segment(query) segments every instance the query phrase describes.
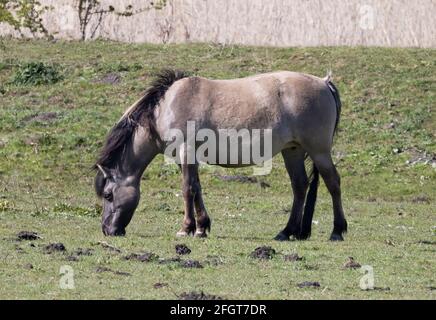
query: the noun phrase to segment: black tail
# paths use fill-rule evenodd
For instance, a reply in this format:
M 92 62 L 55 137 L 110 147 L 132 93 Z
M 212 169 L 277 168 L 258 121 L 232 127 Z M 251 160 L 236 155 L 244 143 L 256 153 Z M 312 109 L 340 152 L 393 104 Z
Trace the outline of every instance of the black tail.
M 336 117 L 334 133 L 336 133 L 340 121 L 340 117 L 342 105 L 340 97 L 339 91 L 332 81 L 331 80 L 330 76 L 327 76 L 326 80 L 325 78 L 326 83 L 332 94 L 336 103 L 336 109 L 337 113 Z
M 301 231 L 299 239 L 307 239 L 310 237 L 311 233 L 312 220 L 313 218 L 317 196 L 317 192 L 319 184 L 319 172 L 314 163 L 311 174 L 311 180 L 309 190 L 306 199 L 303 218 Z M 335 123 L 334 136 L 337 131 L 340 119 L 341 108 L 342 106 L 340 98 L 339 91 L 332 81 L 330 75 L 325 78 L 326 83 L 330 90 L 335 100 L 336 104 L 336 108 L 337 114 Z

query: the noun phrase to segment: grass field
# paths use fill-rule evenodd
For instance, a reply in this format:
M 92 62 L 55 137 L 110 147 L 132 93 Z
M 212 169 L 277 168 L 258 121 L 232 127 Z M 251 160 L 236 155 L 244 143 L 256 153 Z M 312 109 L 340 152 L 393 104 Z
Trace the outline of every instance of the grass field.
M 229 299 L 435 299 L 436 205 L 436 119 L 435 110 L 436 50 L 363 48 L 283 48 L 225 47 L 213 45 L 135 45 L 96 41 L 88 43 L 3 40 L 0 50 L 0 299 L 119 299 L 175 299 L 184 292 L 199 291 Z M 99 202 L 93 192 L 93 173 L 90 169 L 106 134 L 125 108 L 138 98 L 156 71 L 164 67 L 173 67 L 211 78 L 233 78 L 275 70 L 294 70 L 322 76 L 331 68 L 343 99 L 342 118 L 333 153 L 342 179 L 344 206 L 350 229 L 343 243 L 328 242 L 333 219 L 329 194 L 321 183 L 312 235 L 309 241 L 280 243 L 271 240 L 285 224 L 292 198 L 289 181 L 280 157 L 274 158 L 272 174 L 261 178 L 271 186 L 263 189 L 258 183 L 225 182 L 217 178 L 216 173 L 231 175 L 249 175 L 252 170 L 202 169 L 202 180 L 206 204 L 212 219 L 212 231 L 208 239 L 178 239 L 174 237 L 181 224 L 183 207 L 178 170 L 156 159 L 146 172 L 142 182 L 142 200 L 124 238 L 106 238 L 101 234 Z M 61 77 L 60 81 L 47 85 L 24 85 L 16 79 L 26 62 L 42 62 L 53 64 Z M 198 260 L 204 268 L 184 268 L 178 263 L 141 262 L 123 259 L 127 254 L 150 252 L 167 259 L 176 256 L 174 245 L 184 243 L 193 251 L 182 259 Z M 373 266 L 375 290 L 362 290 L 359 286 L 362 270 L 342 267 L 351 255 L 359 264 Z M 75 289 L 60 289 L 60 267 L 70 265 L 74 271 Z M 277 254 L 270 260 L 253 259 L 250 254 L 255 248 L 263 245 L 272 246 Z M 43 239 L 33 241 L 16 241 L 17 233 L 24 230 L 37 232 Z M 44 248 L 48 243 L 62 242 L 68 252 L 47 254 Z M 318 281 L 319 288 L 298 288 L 303 281 Z M 284 260 L 284 256 L 296 252 L 304 260 L 292 262 Z M 71 256 L 78 248 L 92 249 L 91 254 Z M 104 248 L 102 240 L 119 250 Z

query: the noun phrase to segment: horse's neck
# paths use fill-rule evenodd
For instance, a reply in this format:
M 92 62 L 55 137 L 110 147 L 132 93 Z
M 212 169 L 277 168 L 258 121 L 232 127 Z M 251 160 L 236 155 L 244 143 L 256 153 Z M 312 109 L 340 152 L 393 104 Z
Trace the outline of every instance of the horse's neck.
M 155 142 L 149 135 L 148 129 L 147 131 L 143 126 L 138 126 L 134 133 L 125 150 L 125 154 L 122 158 L 122 166 L 125 171 L 128 175 L 135 176 L 138 178 L 140 178 L 146 168 L 158 153 L 159 152 Z

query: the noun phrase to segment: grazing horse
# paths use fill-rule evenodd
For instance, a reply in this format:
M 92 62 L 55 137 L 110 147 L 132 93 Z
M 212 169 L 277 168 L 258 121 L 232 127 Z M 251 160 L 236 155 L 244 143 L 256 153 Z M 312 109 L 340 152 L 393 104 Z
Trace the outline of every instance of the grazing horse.
M 125 235 L 125 229 L 132 217 L 140 199 L 140 180 L 144 171 L 156 155 L 164 153 L 170 142 L 164 138 L 169 131 L 175 128 L 186 134 L 186 123 L 195 122 L 196 130 L 205 129 L 215 133 L 220 129 L 271 129 L 271 157 L 281 152 L 291 182 L 293 193 L 293 203 L 290 218 L 284 229 L 276 236 L 276 240 L 289 240 L 291 236 L 297 239 L 306 239 L 310 236 L 320 174 L 323 179 L 332 198 L 334 218 L 334 225 L 330 240 L 343 240 L 343 233 L 347 231 L 347 223 L 344 216 L 341 200 L 340 178 L 331 157 L 333 138 L 339 122 L 341 104 L 338 90 L 332 82 L 330 75 L 322 79 L 311 75 L 285 71 L 262 74 L 239 79 L 223 80 L 214 80 L 193 76 L 177 71 L 165 70 L 160 73 L 142 97 L 128 109 L 107 136 L 106 142 L 95 165 L 96 170 L 95 189 L 98 196 L 103 199 L 102 231 L 106 235 Z M 179 147 L 179 157 L 183 158 L 180 164 L 183 179 L 184 217 L 178 236 L 193 235 L 204 238 L 210 230 L 211 222 L 204 204 L 198 172 L 198 160 L 192 163 L 186 162 L 186 140 Z M 305 169 L 305 158 L 311 158 L 313 165 L 312 172 L 309 178 Z M 248 164 L 236 162 L 231 167 L 242 167 Z M 215 164 L 228 167 L 228 163 L 219 161 Z

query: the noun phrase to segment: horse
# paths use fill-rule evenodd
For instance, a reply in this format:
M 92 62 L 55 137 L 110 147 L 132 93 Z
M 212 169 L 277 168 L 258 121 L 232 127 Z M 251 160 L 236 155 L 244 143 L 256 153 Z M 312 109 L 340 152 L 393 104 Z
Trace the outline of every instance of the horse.
M 174 128 L 186 134 L 186 123 L 193 122 L 197 131 L 206 129 L 215 134 L 221 129 L 269 129 L 272 136 L 270 143 L 271 158 L 281 152 L 292 187 L 293 199 L 291 213 L 286 225 L 274 239 L 281 241 L 293 239 L 302 240 L 310 238 L 320 174 L 332 198 L 334 221 L 330 241 L 342 241 L 347 228 L 341 197 L 340 177 L 331 157 L 332 143 L 340 121 L 341 103 L 338 89 L 333 83 L 330 73 L 324 78 L 302 73 L 286 71 L 271 72 L 238 79 L 214 80 L 188 74 L 178 70 L 164 70 L 159 73 L 140 99 L 128 109 L 110 131 L 94 166 L 97 172 L 95 179 L 95 192 L 103 202 L 101 229 L 106 236 L 123 236 L 140 200 L 140 180 L 146 168 L 158 154 L 163 154 L 171 142 L 164 137 Z M 191 235 L 205 238 L 210 232 L 211 220 L 204 204 L 198 170 L 200 165 L 198 159 L 190 162 L 186 161 L 187 143 L 185 138 L 177 148 L 179 153 L 184 204 L 184 216 L 181 228 L 176 235 L 180 237 Z M 226 161 L 218 160 L 215 165 L 226 167 L 241 167 L 253 164 L 237 162 L 230 164 Z M 310 175 L 306 171 L 305 160 L 312 162 Z M 193 147 L 196 151 L 202 145 L 196 142 Z

